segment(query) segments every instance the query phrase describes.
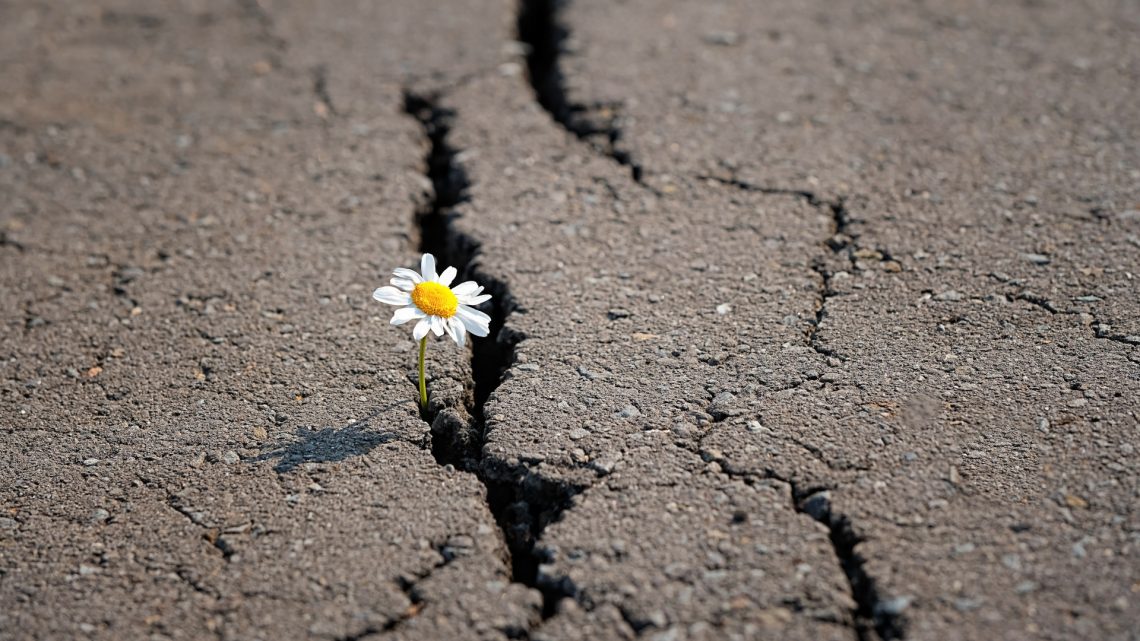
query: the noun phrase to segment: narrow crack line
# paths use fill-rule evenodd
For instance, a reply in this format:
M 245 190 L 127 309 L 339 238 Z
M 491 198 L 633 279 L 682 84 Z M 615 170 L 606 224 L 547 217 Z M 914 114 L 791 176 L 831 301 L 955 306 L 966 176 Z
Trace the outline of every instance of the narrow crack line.
M 1052 314 L 1062 313 L 1046 298 L 1027 290 L 1019 293 L 1015 297 L 1015 299 L 1027 302 L 1043 309 Z
M 844 254 L 852 270 L 856 267 L 854 248 L 856 237 L 851 230 L 852 220 L 842 197 L 833 201 L 824 200 L 814 191 L 761 185 L 739 180 L 734 177 L 728 178 L 700 173 L 696 178 L 724 185 L 745 191 L 769 195 L 785 195 L 802 199 L 811 206 L 826 212 L 830 219 L 830 233 L 823 242 L 833 255 Z M 827 262 L 824 257 L 818 257 L 811 263 L 811 268 L 817 275 L 820 281 L 814 320 L 805 332 L 805 340 L 808 346 L 821 355 L 842 360 L 847 359 L 832 348 L 824 346 L 818 337 L 819 327 L 827 316 L 827 305 L 830 299 L 839 295 L 832 287 L 832 273 L 827 267 Z
M 220 552 L 224 560 L 230 562 L 236 551 L 222 535 L 220 528 L 208 526 L 203 520 L 203 514 L 195 511 L 191 508 L 182 504 L 181 497 L 175 494 L 167 493 L 167 505 L 183 516 L 193 524 L 203 529 L 202 538 Z
M 392 617 L 380 627 L 371 625 L 356 633 L 340 637 L 337 641 L 358 641 L 374 635 L 381 635 L 395 631 L 408 621 L 420 615 L 428 605 L 427 601 L 419 591 L 419 584 L 430 578 L 435 572 L 451 563 L 458 556 L 450 550 L 448 545 L 445 543 L 434 546 L 440 555 L 440 560 L 425 570 L 415 573 L 411 578 L 400 576 L 396 582 L 399 588 L 409 601 L 409 606 L 398 616 Z
M 847 360 L 836 351 L 822 344 L 818 335 L 820 327 L 827 317 L 827 304 L 830 299 L 837 295 L 831 288 L 832 275 L 825 265 L 823 260 L 816 260 L 811 267 L 820 280 L 820 286 L 818 290 L 818 300 L 813 320 L 807 329 L 805 335 L 808 346 L 821 355 L 842 360 Z
M 433 191 L 432 197 L 415 215 L 422 251 L 433 253 L 445 264 L 456 267 L 465 278 L 476 280 L 492 294 L 490 332 L 486 338 L 473 338 L 471 352 L 471 377 L 466 406 L 448 405 L 432 397 L 422 418 L 431 426 L 432 450 L 437 462 L 475 475 L 485 487 L 487 504 L 498 525 L 507 549 L 512 581 L 540 591 L 543 597 L 542 621 L 553 616 L 561 599 L 577 597 L 578 590 L 566 579 L 540 576 L 539 565 L 549 560 L 548 553 L 537 545 L 546 527 L 559 520 L 584 487 L 547 479 L 530 471 L 525 464 L 510 464 L 485 455 L 484 448 L 489 427 L 484 407 L 515 360 L 515 346 L 526 337 L 506 323 L 512 314 L 525 313 L 505 281 L 484 270 L 480 260 L 480 242 L 455 228 L 455 206 L 468 200 L 468 177 L 447 139 L 455 113 L 440 104 L 440 95 L 424 95 L 405 90 L 404 112 L 418 121 L 430 143 L 425 163 Z M 531 630 L 503 630 L 510 638 L 528 638 Z
M 814 192 L 807 190 L 793 189 L 758 185 L 733 178 L 727 178 L 706 174 L 698 174 L 694 177 L 699 180 L 710 181 L 737 188 L 741 190 L 771 195 L 787 195 L 802 198 L 815 208 L 825 204 L 817 196 Z
M 827 212 L 831 219 L 831 232 L 825 243 L 835 254 L 846 253 L 850 264 L 854 266 L 855 258 L 850 250 L 856 238 L 850 228 L 853 222 L 847 209 L 843 197 L 832 201 L 822 199 L 818 194 L 810 190 L 766 186 L 742 181 L 734 177 L 728 178 L 705 174 L 697 174 L 696 179 L 714 182 L 746 191 L 770 195 L 786 195 L 802 198 L 810 205 Z
M 1042 309 L 1053 315 L 1080 316 L 1086 312 L 1075 309 L 1059 309 L 1052 300 L 1027 289 L 1023 289 L 1015 294 L 1005 294 L 1007 301 L 1023 301 Z M 1134 335 L 1127 335 L 1113 332 L 1111 324 L 1105 322 L 1095 317 L 1087 325 L 1093 330 L 1094 338 L 1116 342 L 1134 347 L 1140 346 L 1140 334 Z M 1002 282 L 1012 284 L 1021 285 L 1021 281 L 1013 281 L 1007 278 L 991 272 L 990 276 Z
M 558 16 L 561 0 L 519 0 L 516 27 L 518 40 L 527 46 L 526 60 L 529 80 L 538 102 L 561 127 L 620 165 L 628 168 L 632 179 L 643 186 L 643 166 L 635 161 L 631 153 L 618 147 L 623 134 L 621 127 L 621 105 L 616 103 L 602 103 L 590 105 L 572 102 L 568 97 L 560 61 L 568 31 Z

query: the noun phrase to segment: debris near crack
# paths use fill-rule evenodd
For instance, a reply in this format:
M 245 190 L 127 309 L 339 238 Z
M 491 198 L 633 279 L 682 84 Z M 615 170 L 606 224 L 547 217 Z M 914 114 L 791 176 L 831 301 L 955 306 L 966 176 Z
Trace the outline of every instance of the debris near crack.
M 540 591 L 543 597 L 542 620 L 553 617 L 560 599 L 577 596 L 575 587 L 565 579 L 541 576 L 540 566 L 550 559 L 537 543 L 546 527 L 559 519 L 583 487 L 542 478 L 522 463 L 513 464 L 483 455 L 489 420 L 484 407 L 515 359 L 515 347 L 525 336 L 505 324 L 511 314 L 523 311 L 504 281 L 486 272 L 479 264 L 480 242 L 455 228 L 455 206 L 467 200 L 468 179 L 447 139 L 455 112 L 441 106 L 437 95 L 424 95 L 404 91 L 404 112 L 418 121 L 430 143 L 425 161 L 434 194 L 415 214 L 415 222 L 420 232 L 420 251 L 433 253 L 445 264 L 456 267 L 462 277 L 478 281 L 492 295 L 490 332 L 486 338 L 472 337 L 469 392 L 461 407 L 432 397 L 422 417 L 431 427 L 432 452 L 438 462 L 475 475 L 485 487 L 487 504 L 500 529 L 509 554 L 512 581 Z M 529 638 L 530 630 L 503 630 L 511 638 Z
M 572 102 L 567 95 L 564 76 L 559 64 L 568 30 L 558 19 L 560 0 L 519 0 L 516 26 L 518 40 L 527 46 L 526 60 L 529 80 L 538 102 L 560 126 L 619 164 L 629 168 L 632 179 L 638 183 L 642 183 L 643 167 L 633 159 L 631 153 L 618 147 L 622 137 L 621 120 L 621 105 L 617 103 L 598 103 L 590 105 Z

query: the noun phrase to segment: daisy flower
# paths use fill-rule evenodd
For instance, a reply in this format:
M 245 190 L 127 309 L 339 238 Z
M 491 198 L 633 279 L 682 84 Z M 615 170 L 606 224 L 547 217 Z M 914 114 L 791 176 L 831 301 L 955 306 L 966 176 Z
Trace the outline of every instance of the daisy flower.
M 457 274 L 455 267 L 447 267 L 442 274 L 437 274 L 435 257 L 428 252 L 422 255 L 420 272 L 404 268 L 395 268 L 390 286 L 380 287 L 374 291 L 373 298 L 383 303 L 399 306 L 391 320 L 391 325 L 402 325 L 414 320 L 413 336 L 420 344 L 420 387 L 421 405 L 426 407 L 426 390 L 424 367 L 427 337 L 430 332 L 439 337 L 446 333 L 460 348 L 465 345 L 467 332 L 483 338 L 489 334 L 490 316 L 472 307 L 490 299 L 491 295 L 482 293 L 484 288 L 472 280 L 450 287 Z

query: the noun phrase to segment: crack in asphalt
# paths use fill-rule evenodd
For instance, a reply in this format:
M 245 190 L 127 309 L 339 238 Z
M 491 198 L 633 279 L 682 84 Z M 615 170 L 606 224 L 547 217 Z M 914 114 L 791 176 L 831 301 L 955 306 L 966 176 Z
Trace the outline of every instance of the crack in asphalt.
M 415 573 L 411 578 L 399 577 L 396 582 L 401 591 L 408 599 L 409 605 L 403 613 L 386 621 L 383 626 L 369 626 L 360 631 L 353 634 L 338 637 L 337 641 L 360 641 L 368 637 L 381 635 L 395 631 L 408 621 L 420 615 L 427 606 L 427 601 L 419 591 L 419 584 L 430 578 L 436 571 L 447 566 L 458 556 L 450 551 L 447 543 L 435 545 L 435 549 L 440 555 L 440 561 L 434 564 L 423 571 Z
M 539 103 L 561 127 L 630 170 L 634 181 L 642 185 L 644 169 L 630 154 L 616 148 L 623 132 L 618 128 L 620 104 L 590 106 L 572 102 L 568 99 L 559 60 L 568 29 L 558 21 L 559 0 L 520 0 L 517 24 L 518 39 L 528 46 L 527 64 L 529 80 Z M 903 639 L 902 621 L 897 614 L 884 607 L 873 580 L 864 569 L 865 561 L 854 549 L 862 540 L 855 533 L 848 516 L 832 512 L 828 502 L 825 509 L 819 509 L 818 492 L 799 493 L 792 480 L 780 478 L 773 470 L 766 470 L 767 477 L 785 482 L 791 488 L 793 508 L 828 527 L 833 550 L 858 606 L 852 614 L 854 631 L 858 641 L 871 641 L 875 632 L 882 641 Z M 852 220 L 843 200 L 825 201 L 812 191 L 761 186 L 734 179 L 700 176 L 739 189 L 771 195 L 787 195 L 804 199 L 809 205 L 828 211 L 832 233 L 822 242 L 835 255 L 844 254 L 851 267 L 855 265 L 854 245 L 855 237 L 850 228 Z M 810 266 L 820 279 L 819 300 L 814 321 L 804 337 L 809 347 L 821 355 L 844 360 L 840 354 L 820 343 L 817 335 L 819 326 L 826 317 L 828 299 L 838 295 L 831 287 L 832 274 L 824 266 L 824 259 L 819 259 Z M 637 634 L 641 631 L 623 610 L 622 615 Z M 607 112 L 611 114 L 604 124 L 598 124 L 596 117 Z M 813 499 L 813 511 L 808 511 L 807 499 Z
M 820 488 L 807 488 L 801 492 L 793 480 L 785 480 L 790 485 L 795 511 L 807 515 L 828 528 L 830 540 L 835 554 L 847 579 L 857 606 L 853 613 L 857 641 L 891 641 L 904 639 L 904 628 L 900 610 L 895 602 L 884 599 L 877 589 L 876 582 L 865 569 L 866 559 L 855 550 L 864 539 L 855 532 L 851 518 L 847 515 L 832 511 L 829 490 Z
M 512 464 L 483 454 L 489 426 L 484 407 L 515 359 L 515 346 L 526 337 L 505 323 L 512 313 L 525 313 L 504 281 L 486 272 L 480 264 L 480 242 L 454 227 L 455 206 L 467 200 L 468 178 L 447 141 L 454 112 L 441 106 L 439 95 L 424 95 L 405 90 L 404 111 L 419 123 L 430 143 L 425 163 L 434 193 L 416 215 L 416 224 L 421 233 L 421 250 L 437 255 L 444 263 L 456 267 L 463 278 L 476 280 L 492 294 L 490 333 L 486 338 L 472 337 L 470 393 L 464 408 L 430 401 L 422 416 L 431 427 L 432 450 L 437 462 L 475 475 L 485 487 L 487 504 L 498 525 L 509 553 L 512 581 L 536 590 L 543 596 L 542 622 L 554 616 L 559 600 L 576 597 L 577 590 L 565 577 L 554 580 L 540 576 L 539 566 L 550 558 L 537 544 L 547 526 L 559 520 L 584 487 L 547 479 L 531 472 L 524 463 Z M 534 626 L 526 630 L 503 630 L 511 638 L 528 638 Z
M 1116 342 L 1134 347 L 1140 346 L 1140 335 L 1129 335 L 1112 332 L 1112 325 L 1092 316 L 1092 321 L 1088 324 L 1094 333 L 1094 338 Z M 1052 300 L 1028 290 L 1023 290 L 1012 296 L 1013 300 L 1023 301 L 1042 309 L 1054 315 L 1079 316 L 1084 312 L 1069 309 L 1059 309 L 1053 304 Z
M 789 486 L 792 507 L 796 512 L 807 516 L 827 527 L 833 552 L 846 579 L 856 606 L 851 613 L 851 621 L 846 624 L 852 628 L 857 641 L 900 641 L 905 638 L 905 623 L 898 600 L 884 598 L 880 593 L 875 580 L 865 569 L 866 559 L 855 549 L 864 539 L 857 534 L 850 516 L 832 510 L 829 488 L 818 486 L 800 487 L 796 481 L 766 467 L 759 473 L 734 468 L 728 460 L 714 455 L 699 445 L 697 451 L 680 444 L 683 449 L 696 453 L 705 461 L 717 463 L 725 474 L 748 481 L 762 478 L 776 480 Z
M 784 195 L 803 199 L 808 205 L 827 212 L 830 219 L 830 235 L 822 242 L 835 255 L 844 254 L 853 269 L 856 261 L 853 250 L 857 236 L 850 229 L 853 222 L 842 198 L 831 201 L 825 200 L 813 191 L 760 185 L 740 180 L 734 177 L 728 178 L 712 175 L 702 174 L 695 178 L 708 181 L 750 192 L 768 195 Z M 814 320 L 804 333 L 807 345 L 822 356 L 846 360 L 844 356 L 821 343 L 818 336 L 819 327 L 827 316 L 827 303 L 831 298 L 841 295 L 831 288 L 832 272 L 826 268 L 826 260 L 822 257 L 812 261 L 811 268 L 820 279 Z
M 643 184 L 643 168 L 629 152 L 618 148 L 623 133 L 619 124 L 621 120 L 621 105 L 617 103 L 602 103 L 587 105 L 570 101 L 566 91 L 560 60 L 568 30 L 558 18 L 560 0 L 519 0 L 516 26 L 518 40 L 528 47 L 526 58 L 529 82 L 534 91 L 537 101 L 562 128 L 588 144 L 595 150 L 628 169 L 634 182 Z
M 172 493 L 167 495 L 167 505 L 183 516 L 193 524 L 203 528 L 203 539 L 219 551 L 226 562 L 230 562 L 236 551 L 222 535 L 220 528 L 210 526 L 203 522 L 201 513 L 195 511 L 191 508 L 182 504 L 182 498 Z

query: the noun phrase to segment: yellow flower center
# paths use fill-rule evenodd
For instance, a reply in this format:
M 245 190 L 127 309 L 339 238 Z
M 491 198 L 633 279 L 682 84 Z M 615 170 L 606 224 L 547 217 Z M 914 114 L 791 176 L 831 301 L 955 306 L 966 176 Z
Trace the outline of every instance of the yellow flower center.
M 445 318 L 450 318 L 455 315 L 458 305 L 458 299 L 447 286 L 434 282 L 423 282 L 416 285 L 410 295 L 417 308 L 429 315 Z

